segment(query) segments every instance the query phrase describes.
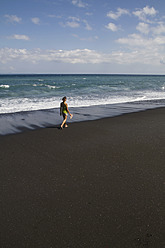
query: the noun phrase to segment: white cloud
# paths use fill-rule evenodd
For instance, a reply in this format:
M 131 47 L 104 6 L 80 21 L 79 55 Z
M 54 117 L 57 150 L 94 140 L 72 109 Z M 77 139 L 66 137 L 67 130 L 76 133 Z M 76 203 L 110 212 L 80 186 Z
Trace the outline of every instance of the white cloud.
M 106 27 L 108 29 L 114 32 L 118 31 L 119 28 L 113 23 L 109 23 Z
M 39 49 L 33 50 L 22 49 L 2 48 L 4 49 L 0 49 L 0 62 L 2 63 L 6 63 L 9 61 L 15 61 L 15 60 L 37 63 L 41 61 L 50 62 L 59 62 L 75 64 L 78 63 L 85 63 L 83 64 L 90 63 L 94 64 L 96 63 L 100 63 L 104 57 L 102 57 L 102 54 L 97 52 L 93 50 L 85 49 L 65 50 L 43 50 Z
M 161 23 L 155 27 L 152 28 L 153 33 L 156 34 L 160 34 L 165 33 L 165 23 Z
M 164 65 L 165 65 L 165 57 L 163 57 L 160 59 L 160 63 Z
M 136 34 L 132 34 L 127 37 L 125 38 L 119 38 L 117 41 L 117 43 L 128 45 L 129 47 L 138 46 L 144 46 L 146 45 L 146 41 L 149 41 L 146 39 L 145 41 L 144 38 L 140 35 Z
M 0 50 L 0 57 L 1 63 L 5 64 L 6 63 L 10 61 L 15 61 L 15 59 L 17 59 L 21 57 L 22 54 L 23 56 L 26 55 L 27 51 L 26 49 L 19 49 L 7 48 L 3 48 L 1 49 Z
M 153 8 L 155 7 L 151 7 L 151 8 L 147 6 L 143 8 L 143 13 L 147 15 L 155 16 L 157 13 L 157 11 Z
M 90 31 L 91 29 L 92 31 L 92 28 L 85 19 L 83 22 L 85 23 L 85 29 Z
M 125 38 L 121 38 L 117 40 L 118 43 L 127 45 L 130 47 L 128 48 L 135 47 L 142 47 L 146 49 L 147 50 L 151 50 L 151 51 L 156 49 L 160 51 L 164 48 L 165 42 L 165 36 L 160 36 L 152 38 L 144 38 L 143 36 L 136 34 L 132 34 Z
M 154 44 L 159 45 L 165 45 L 165 36 L 160 36 L 153 39 Z
M 26 35 L 21 35 L 15 34 L 12 36 L 8 38 L 10 39 L 23 40 L 30 40 L 30 38 Z
M 127 9 L 123 9 L 119 8 L 118 7 L 117 12 L 115 12 L 111 11 L 107 13 L 107 16 L 112 19 L 116 20 L 122 15 L 129 15 L 130 14 L 128 10 Z
M 18 17 L 15 15 L 5 15 L 5 18 L 7 18 L 7 21 L 13 23 L 20 23 L 22 19 Z
M 77 22 L 75 21 L 69 21 L 67 22 L 66 22 L 65 26 L 67 26 L 73 28 L 77 28 L 81 25 Z
M 87 7 L 88 5 L 88 4 L 80 0 L 72 0 L 72 4 L 78 7 L 83 8 Z
M 73 16 L 69 16 L 71 17 L 68 17 L 68 21 L 66 23 L 62 23 L 60 24 L 64 27 L 66 27 L 76 28 L 81 27 L 79 26 L 85 24 L 85 29 L 88 30 L 92 30 L 92 28 L 87 21 L 88 20 L 81 20 L 78 18 Z
M 40 19 L 37 17 L 33 17 L 35 18 L 31 18 L 31 20 L 34 24 L 39 25 L 40 23 Z
M 125 38 L 120 38 L 116 41 L 119 42 L 117 43 L 129 45 L 130 47 L 135 46 L 144 46 L 148 45 L 145 43 L 148 42 L 148 39 L 143 40 L 145 39 L 140 35 L 136 34 L 132 34 L 127 37 Z
M 64 27 L 78 28 L 80 25 L 80 19 L 76 17 L 70 16 L 69 18 L 68 16 L 68 21 L 65 23 L 59 23 Z
M 155 17 L 154 16 L 159 12 L 157 11 L 156 11 L 154 7 L 151 7 L 151 8 L 148 6 L 147 6 L 142 9 L 137 10 L 132 13 L 139 18 L 139 19 L 143 21 L 147 21 L 147 16 Z
M 70 20 L 79 22 L 80 20 L 78 17 L 70 16 L 67 18 L 70 19 Z
M 150 29 L 148 24 L 146 23 L 141 22 L 137 25 L 136 29 L 142 33 L 147 34 L 149 33 Z

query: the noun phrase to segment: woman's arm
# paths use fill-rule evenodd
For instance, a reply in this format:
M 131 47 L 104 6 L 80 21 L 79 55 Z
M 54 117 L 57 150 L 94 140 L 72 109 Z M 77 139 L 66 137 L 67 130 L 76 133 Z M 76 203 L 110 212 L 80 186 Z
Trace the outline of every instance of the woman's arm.
M 66 105 L 66 108 L 68 113 L 69 113 L 70 116 L 72 116 L 72 115 L 69 110 L 68 107 L 67 103 Z
M 60 115 L 62 115 L 62 109 L 63 111 L 62 102 L 60 105 Z

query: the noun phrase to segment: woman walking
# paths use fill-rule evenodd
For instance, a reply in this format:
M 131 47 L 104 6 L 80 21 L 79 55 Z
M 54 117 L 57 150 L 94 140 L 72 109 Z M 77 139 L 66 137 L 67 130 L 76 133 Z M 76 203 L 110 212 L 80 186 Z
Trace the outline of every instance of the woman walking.
M 60 107 L 60 115 L 63 115 L 63 121 L 61 125 L 61 129 L 63 129 L 63 125 L 65 127 L 69 127 L 68 126 L 66 123 L 68 114 L 69 113 L 71 119 L 73 116 L 70 112 L 68 108 L 68 106 L 66 102 L 67 98 L 65 97 L 67 96 L 63 97 L 62 101 L 64 102 L 61 102 Z

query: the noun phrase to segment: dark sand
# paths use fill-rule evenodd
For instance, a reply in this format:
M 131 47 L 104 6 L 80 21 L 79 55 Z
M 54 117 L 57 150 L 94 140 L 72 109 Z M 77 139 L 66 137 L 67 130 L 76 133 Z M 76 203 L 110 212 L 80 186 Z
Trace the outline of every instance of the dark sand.
M 137 113 L 129 114 L 118 117 L 110 118 L 87 122 L 73 123 L 67 129 L 49 128 L 26 132 L 19 134 L 0 137 L 0 178 L 1 188 L 0 199 L 1 211 L 0 228 L 1 232 L 0 241 L 0 248 L 112 248 L 139 248 L 144 247 L 165 248 L 165 108 Z

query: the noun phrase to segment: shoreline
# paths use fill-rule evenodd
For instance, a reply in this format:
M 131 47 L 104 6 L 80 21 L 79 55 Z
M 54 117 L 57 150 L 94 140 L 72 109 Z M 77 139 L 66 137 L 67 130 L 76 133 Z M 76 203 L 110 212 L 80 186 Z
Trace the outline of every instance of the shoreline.
M 34 111 L 30 111 L 11 113 L 4 113 L 0 114 L 0 136 L 22 132 L 26 130 L 35 130 L 37 129 L 58 126 L 62 122 L 62 118 L 59 114 L 59 108 L 53 108 L 51 109 L 43 109 Z M 165 104 L 159 100 L 159 102 L 155 101 L 132 102 L 116 104 L 96 105 L 92 106 L 74 107 L 68 107 L 73 115 L 73 119 L 71 121 L 68 117 L 68 122 L 70 123 L 94 120 L 111 117 L 120 116 L 124 114 L 130 113 L 134 113 L 149 110 L 147 109 L 152 109 L 165 107 Z
M 0 136 L 1 162 L 1 168 L 0 178 L 2 192 L 0 196 L 1 208 L 1 246 L 16 248 L 43 248 L 48 247 L 59 248 L 76 247 L 89 248 L 101 248 L 105 247 L 126 248 L 148 247 L 152 248 L 165 246 L 164 213 L 165 197 L 164 199 L 165 173 L 164 161 L 165 157 L 165 134 L 164 130 L 165 116 L 165 108 L 161 108 L 132 113 L 114 117 L 76 123 L 71 123 L 68 129 L 47 128 L 24 132 L 16 135 Z

